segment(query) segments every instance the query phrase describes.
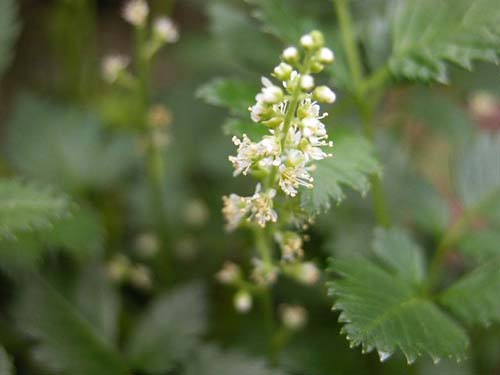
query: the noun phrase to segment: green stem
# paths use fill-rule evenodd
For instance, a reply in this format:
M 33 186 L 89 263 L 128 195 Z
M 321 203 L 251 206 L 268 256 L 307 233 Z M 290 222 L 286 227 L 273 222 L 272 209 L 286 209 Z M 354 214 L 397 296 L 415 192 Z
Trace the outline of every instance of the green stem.
M 363 73 L 361 61 L 358 51 L 356 39 L 353 25 L 348 6 L 348 0 L 333 0 L 337 15 L 341 32 L 342 41 L 345 49 L 349 67 L 355 88 L 357 89 L 361 86 L 363 79 Z
M 274 356 L 273 353 L 273 342 L 275 322 L 274 321 L 274 313 L 272 296 L 270 288 L 263 287 L 260 293 L 262 307 L 263 319 L 265 323 L 268 336 L 269 356 L 270 361 L 272 361 Z M 272 248 L 266 232 L 260 228 L 255 228 L 254 233 L 257 250 L 265 265 L 266 266 L 272 266 Z
M 473 212 L 465 212 L 448 230 L 442 238 L 438 245 L 430 264 L 428 281 L 427 286 L 427 291 L 432 291 L 437 285 L 440 280 L 440 276 L 442 272 L 446 255 L 453 247 L 462 236 L 466 230 L 474 214 Z
M 157 237 L 160 243 L 160 249 L 158 263 L 159 278 L 166 284 L 172 279 L 172 271 L 170 255 L 168 251 L 168 242 L 169 240 L 167 232 L 168 222 L 165 212 L 165 164 L 164 151 L 155 139 L 155 133 L 153 128 L 149 126 L 148 119 L 149 110 L 151 102 L 150 93 L 151 65 L 151 59 L 146 55 L 145 51 L 147 43 L 147 35 L 145 27 L 138 27 L 136 30 L 136 39 L 135 60 L 138 72 L 139 83 L 138 98 L 140 100 L 142 111 L 142 117 L 141 130 L 147 140 L 147 146 L 145 159 L 145 165 L 150 193 L 150 202 L 152 211 L 155 217 L 155 229 Z
M 348 0 L 333 0 L 339 23 L 344 48 L 346 52 L 349 68 L 354 86 L 354 91 L 357 105 L 360 110 L 363 121 L 363 129 L 365 134 L 369 139 L 373 140 L 375 135 L 374 120 L 374 114 L 375 106 L 367 95 L 368 91 L 372 89 L 379 89 L 386 81 L 388 77 L 388 72 L 384 69 L 367 79 L 364 76 L 355 33 L 348 5 Z M 390 218 L 388 208 L 380 179 L 378 176 L 371 176 L 370 180 L 372 187 L 373 204 L 376 218 L 378 223 L 386 227 L 390 226 Z

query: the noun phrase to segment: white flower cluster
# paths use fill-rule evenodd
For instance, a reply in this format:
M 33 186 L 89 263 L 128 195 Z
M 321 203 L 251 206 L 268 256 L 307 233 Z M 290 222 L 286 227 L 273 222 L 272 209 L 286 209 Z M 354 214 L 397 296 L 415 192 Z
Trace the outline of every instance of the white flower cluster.
M 328 113 L 321 113 L 318 102 L 331 103 L 335 102 L 335 95 L 331 89 L 326 86 L 316 86 L 312 74 L 322 72 L 324 65 L 334 61 L 334 53 L 324 46 L 323 35 L 318 31 L 314 31 L 301 37 L 302 51 L 295 47 L 288 47 L 283 51 L 281 64 L 276 66 L 272 75 L 281 82 L 281 86 L 275 85 L 269 78 L 262 77 L 262 91 L 256 95 L 256 104 L 249 108 L 251 120 L 270 129 L 268 134 L 256 143 L 243 133 L 242 139 L 233 136 L 233 142 L 237 147 L 237 155 L 228 157 L 234 168 L 234 175 L 253 173 L 266 179 L 265 190 L 259 184 L 254 195 L 250 197 L 241 197 L 234 194 L 224 198 L 224 207 L 223 212 L 228 223 L 228 229 L 235 229 L 244 219 L 254 222 L 263 227 L 268 221 L 277 222 L 277 214 L 273 207 L 273 199 L 277 194 L 277 188 L 289 197 L 296 197 L 300 187 L 313 188 L 313 178 L 310 173 L 314 166 L 313 162 L 332 156 L 323 149 L 331 146 L 323 120 Z

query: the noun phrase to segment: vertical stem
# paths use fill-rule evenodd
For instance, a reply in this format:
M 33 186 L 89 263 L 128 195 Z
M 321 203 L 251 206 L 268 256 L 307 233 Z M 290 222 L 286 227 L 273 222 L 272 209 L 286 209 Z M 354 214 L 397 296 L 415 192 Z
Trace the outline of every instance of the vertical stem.
M 271 362 L 275 359 L 273 342 L 275 325 L 274 318 L 274 310 L 273 306 L 272 293 L 269 287 L 264 286 L 261 291 L 260 294 L 262 306 L 262 311 L 263 317 L 266 327 L 268 338 L 268 349 L 269 359 Z M 254 232 L 257 251 L 264 262 L 265 266 L 272 266 L 272 250 L 271 245 L 269 242 L 269 238 L 266 231 L 260 228 L 255 228 Z
M 363 121 L 363 128 L 365 135 L 372 140 L 374 139 L 374 106 L 366 96 L 366 92 L 364 84 L 365 80 L 353 25 L 348 5 L 348 0 L 333 0 L 339 23 L 344 48 L 346 52 L 349 67 L 354 86 L 354 91 L 357 105 L 360 110 Z M 386 227 L 390 225 L 390 218 L 381 182 L 379 176 L 371 176 L 370 180 L 372 187 L 373 204 L 376 218 L 378 223 Z M 387 75 L 385 73 L 380 75 L 380 80 L 385 79 Z M 379 79 L 377 74 L 377 84 Z
M 167 232 L 168 222 L 165 212 L 165 203 L 164 199 L 165 191 L 165 160 L 163 150 L 158 144 L 155 139 L 154 129 L 148 123 L 148 115 L 150 104 L 150 100 L 151 59 L 145 53 L 146 40 L 147 36 L 145 26 L 136 28 L 136 42 L 135 59 L 137 67 L 139 80 L 139 99 L 141 103 L 142 113 L 142 120 L 141 129 L 147 140 L 147 144 L 145 166 L 149 185 L 151 209 L 155 217 L 155 229 L 157 237 L 160 243 L 160 249 L 158 263 L 159 279 L 168 284 L 172 277 L 172 271 L 170 255 L 168 251 L 168 242 L 169 240 Z
M 346 53 L 351 74 L 355 88 L 358 89 L 361 85 L 363 78 L 363 73 L 361 61 L 359 55 L 353 26 L 347 2 L 347 0 L 333 0 L 338 18 L 342 40 Z

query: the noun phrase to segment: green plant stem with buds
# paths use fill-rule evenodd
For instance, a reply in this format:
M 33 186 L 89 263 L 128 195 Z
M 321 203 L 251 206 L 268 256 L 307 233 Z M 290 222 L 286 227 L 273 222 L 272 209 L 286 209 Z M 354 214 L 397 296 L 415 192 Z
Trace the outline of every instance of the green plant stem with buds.
M 384 69 L 372 75 L 371 77 L 365 78 L 362 67 L 359 51 L 347 0 L 333 0 L 339 23 L 343 45 L 346 52 L 349 68 L 354 87 L 354 93 L 357 105 L 362 115 L 364 134 L 373 141 L 375 134 L 375 129 L 374 114 L 376 105 L 367 94 L 371 91 L 377 91 L 383 86 L 389 77 L 388 70 Z M 378 223 L 385 227 L 389 227 L 391 222 L 381 182 L 379 176 L 371 176 L 370 180 L 372 187 L 372 192 L 375 215 Z M 373 96 L 377 98 L 378 94 Z
M 137 67 L 138 73 L 139 86 L 138 93 L 142 111 L 142 118 L 141 131 L 147 141 L 146 149 L 145 164 L 149 187 L 151 209 L 155 216 L 155 230 L 160 245 L 158 270 L 160 279 L 167 284 L 173 278 L 171 263 L 171 259 L 168 247 L 169 239 L 167 233 L 168 221 L 165 212 L 165 204 L 164 200 L 165 192 L 165 162 L 163 149 L 159 147 L 155 139 L 154 129 L 149 124 L 148 118 L 150 105 L 151 105 L 150 92 L 151 58 L 146 53 L 147 40 L 146 27 L 136 27 L 136 37 L 135 62 Z

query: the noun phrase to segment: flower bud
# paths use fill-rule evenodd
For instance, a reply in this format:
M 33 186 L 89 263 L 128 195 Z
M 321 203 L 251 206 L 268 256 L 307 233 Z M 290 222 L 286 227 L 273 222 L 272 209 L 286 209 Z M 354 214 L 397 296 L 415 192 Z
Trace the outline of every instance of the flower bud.
M 159 245 L 158 240 L 155 234 L 151 233 L 143 233 L 136 238 L 135 245 L 138 255 L 144 258 L 150 258 L 156 254 L 159 249 Z
M 305 262 L 301 264 L 298 267 L 295 275 L 299 281 L 305 284 L 311 285 L 316 283 L 319 279 L 320 275 L 320 271 L 314 263 L 310 262 Z
M 310 75 L 302 75 L 300 79 L 300 85 L 303 91 L 311 91 L 314 86 L 314 80 L 312 76 Z
M 309 34 L 306 34 L 301 37 L 300 42 L 303 47 L 307 49 L 311 49 L 314 48 L 314 41 L 313 37 Z
M 307 321 L 307 312 L 304 307 L 297 305 L 283 305 L 280 310 L 280 314 L 283 325 L 287 328 L 291 330 L 298 330 L 303 328 Z
M 147 290 L 151 289 L 153 284 L 150 270 L 145 265 L 139 264 L 131 269 L 129 273 L 129 277 L 131 284 L 140 289 Z
M 333 51 L 328 48 L 324 47 L 322 48 L 321 48 L 318 54 L 318 58 L 321 63 L 326 64 L 332 63 L 334 60 L 335 59 Z
M 144 0 L 129 0 L 125 5 L 123 12 L 123 18 L 128 22 L 133 25 L 137 27 L 141 27 L 145 25 L 147 17 L 149 13 L 149 8 L 147 2 Z
M 282 54 L 282 57 L 284 61 L 290 63 L 294 63 L 298 61 L 299 59 L 299 52 L 297 48 L 292 46 L 285 49 Z
M 116 282 L 122 281 L 129 272 L 131 266 L 129 258 L 121 254 L 117 254 L 107 265 L 107 273 L 110 279 Z
M 122 55 L 111 55 L 105 57 L 102 64 L 102 71 L 103 77 L 108 83 L 112 83 L 116 82 L 121 73 L 124 72 L 126 68 L 129 63 L 129 59 Z
M 160 40 L 164 42 L 171 43 L 178 41 L 179 35 L 177 27 L 173 21 L 168 17 L 161 17 L 156 19 L 154 23 L 153 30 L 154 36 Z
M 313 61 L 310 66 L 310 71 L 315 74 L 317 74 L 323 71 L 324 67 L 324 65 L 318 61 Z
M 252 297 L 248 292 L 244 290 L 240 290 L 235 294 L 233 302 L 236 310 L 241 313 L 247 313 L 252 307 L 253 302 Z
M 224 284 L 228 284 L 228 285 L 233 283 L 239 279 L 241 275 L 241 271 L 239 267 L 239 266 L 232 262 L 226 261 L 228 262 L 225 262 L 221 270 L 216 274 L 216 278 L 220 283 Z
M 274 76 L 278 79 L 282 81 L 285 81 L 289 79 L 292 71 L 294 69 L 289 64 L 285 63 L 280 63 L 279 65 L 275 67 L 274 72 Z
M 335 102 L 336 98 L 335 94 L 329 87 L 325 86 L 319 86 L 314 90 L 313 94 L 313 98 L 318 101 L 321 102 L 327 103 L 331 103 Z

